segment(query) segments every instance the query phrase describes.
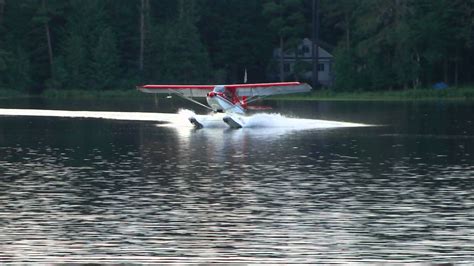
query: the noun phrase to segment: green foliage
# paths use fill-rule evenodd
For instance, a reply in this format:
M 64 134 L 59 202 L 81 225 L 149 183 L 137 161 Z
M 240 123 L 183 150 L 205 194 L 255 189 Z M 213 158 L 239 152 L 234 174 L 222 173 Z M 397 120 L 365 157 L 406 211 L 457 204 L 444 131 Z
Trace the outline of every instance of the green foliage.
M 163 43 L 162 60 L 162 80 L 166 82 L 173 82 L 190 83 L 197 82 L 202 83 L 208 81 L 208 77 L 210 72 L 209 59 L 207 51 L 201 41 L 198 30 L 195 24 L 197 20 L 195 13 L 194 2 L 179 0 L 179 13 L 176 22 L 168 27 Z
M 11 57 L 11 55 L 5 50 L 0 48 L 0 88 L 6 87 L 6 81 L 8 66 L 8 62 Z
M 305 34 L 305 29 L 304 25 L 306 21 L 304 15 L 304 9 L 303 0 L 267 0 L 263 6 L 263 13 L 269 20 L 269 26 L 278 37 L 284 39 L 286 44 L 284 48 L 285 50 L 290 49 L 295 49 Z
M 88 0 L 87 2 L 76 0 L 71 0 L 70 4 L 73 9 L 66 24 L 65 29 L 66 35 L 61 45 L 60 55 L 55 59 L 54 71 L 55 75 L 53 81 L 49 83 L 49 87 L 58 88 L 81 89 L 107 89 L 114 88 L 120 79 L 119 72 L 119 65 L 120 63 L 116 37 L 111 27 L 107 27 L 108 16 L 106 10 L 106 2 L 98 0 Z
M 112 89 L 116 83 L 116 80 L 119 75 L 119 60 L 117 47 L 115 35 L 109 27 L 100 36 L 96 47 L 93 48 L 92 53 L 91 72 L 92 85 L 94 88 L 103 89 Z
M 6 50 L 1 48 L 1 46 L 0 47 L 0 74 L 2 71 L 6 71 L 8 68 L 8 61 L 11 56 Z M 1 42 L 0 44 L 1 45 Z
M 28 56 L 24 50 L 20 48 L 18 48 L 13 55 L 7 62 L 9 66 L 6 72 L 6 83 L 8 87 L 12 88 L 16 88 L 20 90 L 24 90 L 29 88 L 32 82 L 31 77 L 31 65 Z
M 83 89 L 92 90 L 106 90 L 132 87 L 138 83 L 233 83 L 242 82 L 244 71 L 248 72 L 249 82 L 268 82 L 267 70 L 272 68 L 272 50 L 282 44 L 283 50 L 290 51 L 296 48 L 301 39 L 311 35 L 311 0 L 275 0 L 253 1 L 231 0 L 152 0 L 145 11 L 144 70 L 139 69 L 140 37 L 140 0 L 6 0 L 0 22 L 0 89 L 13 88 L 18 90 L 40 92 L 45 88 L 63 90 Z M 462 0 L 366 0 L 362 1 L 344 0 L 321 0 L 321 38 L 335 57 L 333 68 L 335 79 L 334 91 L 351 91 L 404 90 L 416 87 L 427 87 L 436 82 L 442 81 L 454 86 L 474 83 L 474 2 Z M 297 62 L 293 79 L 299 79 L 311 67 L 303 62 Z
M 357 78 L 358 74 L 355 67 L 354 54 L 352 50 L 353 49 L 339 48 L 334 55 L 335 56 L 334 69 L 337 74 L 337 78 L 335 81 L 335 88 L 338 90 L 349 90 L 355 88 L 357 88 L 358 82 Z
M 466 5 L 465 2 L 444 0 L 435 1 L 425 0 L 413 1 L 373 0 L 361 1 L 356 4 L 352 1 L 354 11 L 351 15 L 343 10 L 348 6 L 348 2 L 340 0 L 329 3 L 334 11 L 327 14 L 331 21 L 342 21 L 345 28 L 345 38 L 341 38 L 338 43 L 335 66 L 336 78 L 336 88 L 341 89 L 347 88 L 380 90 L 389 88 L 398 89 L 408 88 L 431 84 L 442 80 L 448 83 L 458 83 L 455 79 L 462 74 L 459 68 L 461 59 L 458 55 L 462 52 L 472 54 L 466 49 L 469 39 L 467 32 L 472 32 L 472 24 L 462 24 L 472 20 L 463 9 L 474 10 L 473 6 Z
M 87 78 L 88 78 L 89 61 L 89 57 L 87 49 L 86 43 L 83 37 L 79 35 L 72 34 L 65 40 L 63 53 L 64 57 L 64 66 L 62 66 L 67 74 L 65 76 L 66 80 L 62 80 L 59 82 L 67 87 L 76 88 L 80 88 L 84 89 L 87 88 L 88 82 Z
M 201 33 L 203 42 L 207 47 L 212 68 L 214 69 L 213 74 L 216 83 L 237 83 L 243 81 L 245 69 L 248 71 L 248 82 L 267 81 L 265 70 L 273 52 L 272 35 L 268 28 L 268 22 L 262 15 L 262 5 L 261 1 L 222 0 L 204 0 L 202 6 L 202 13 L 201 18 L 197 25 Z
M 162 62 L 164 67 L 162 69 L 163 80 L 167 82 L 181 82 L 185 83 L 202 82 L 206 82 L 210 71 L 208 54 L 201 42 L 196 27 L 188 20 L 180 19 L 167 33 L 164 42 L 164 50 Z
M 293 72 L 295 76 L 295 80 L 301 81 L 301 80 L 306 72 L 311 71 L 312 67 L 311 63 L 305 61 L 299 60 L 297 60 L 294 65 L 294 67 Z

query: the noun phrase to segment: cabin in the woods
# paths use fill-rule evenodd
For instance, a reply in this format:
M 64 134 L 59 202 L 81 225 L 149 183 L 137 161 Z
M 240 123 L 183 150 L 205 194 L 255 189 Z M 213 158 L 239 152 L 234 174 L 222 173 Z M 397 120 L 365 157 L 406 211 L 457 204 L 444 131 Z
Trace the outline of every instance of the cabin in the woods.
M 296 49 L 288 49 L 283 55 L 283 68 L 284 80 L 293 80 L 312 81 L 312 41 L 305 37 Z M 334 78 L 332 69 L 334 58 L 330 53 L 321 47 L 318 47 L 319 54 L 318 67 L 318 77 L 319 83 L 325 86 L 332 86 Z M 269 73 L 271 80 L 280 80 L 281 50 L 280 48 L 275 48 L 273 52 L 273 66 L 271 72 Z

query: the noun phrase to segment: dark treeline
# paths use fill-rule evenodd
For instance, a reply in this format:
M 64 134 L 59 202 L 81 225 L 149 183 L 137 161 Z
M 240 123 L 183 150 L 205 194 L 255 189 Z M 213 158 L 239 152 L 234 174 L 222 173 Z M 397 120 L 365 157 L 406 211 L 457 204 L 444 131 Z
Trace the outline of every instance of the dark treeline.
M 295 48 L 302 38 L 311 36 L 312 0 L 106 0 L 0 0 L 0 88 L 37 92 L 47 89 L 100 89 L 130 88 L 140 83 L 227 83 L 242 82 L 244 71 L 248 72 L 249 82 L 268 82 L 268 71 L 276 71 L 272 57 L 273 49 L 282 45 L 286 50 Z M 443 81 L 451 85 L 469 84 L 473 83 L 474 57 L 474 0 L 320 0 L 321 21 L 320 36 L 323 46 L 335 56 L 334 68 L 335 88 L 346 90 L 362 89 L 367 90 L 398 89 L 428 86 L 436 82 Z

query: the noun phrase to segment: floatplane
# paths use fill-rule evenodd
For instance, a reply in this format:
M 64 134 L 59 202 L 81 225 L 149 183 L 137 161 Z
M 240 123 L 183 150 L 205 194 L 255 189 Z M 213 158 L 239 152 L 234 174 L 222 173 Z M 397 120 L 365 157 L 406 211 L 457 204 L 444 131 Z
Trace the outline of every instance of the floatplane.
M 245 118 L 246 110 L 253 109 L 259 109 L 254 106 L 250 106 L 249 104 L 265 97 L 273 95 L 277 95 L 299 93 L 309 92 L 312 88 L 308 84 L 297 82 L 280 82 L 276 83 L 235 84 L 227 85 L 145 85 L 137 86 L 138 90 L 147 93 L 167 94 L 169 95 L 174 94 L 186 99 L 194 103 L 209 109 L 214 113 L 224 113 L 223 121 L 232 128 L 241 128 L 245 126 Z M 202 128 L 205 126 L 195 117 L 190 117 L 189 121 L 193 124 L 195 128 Z M 204 104 L 192 98 L 206 98 L 208 106 Z

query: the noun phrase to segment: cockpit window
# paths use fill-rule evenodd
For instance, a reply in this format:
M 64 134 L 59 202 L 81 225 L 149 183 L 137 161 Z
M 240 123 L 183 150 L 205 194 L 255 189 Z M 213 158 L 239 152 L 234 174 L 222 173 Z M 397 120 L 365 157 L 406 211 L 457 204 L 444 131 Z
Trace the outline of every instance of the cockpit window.
M 226 89 L 222 86 L 217 86 L 214 88 L 214 92 L 219 92 L 223 93 L 225 90 Z

